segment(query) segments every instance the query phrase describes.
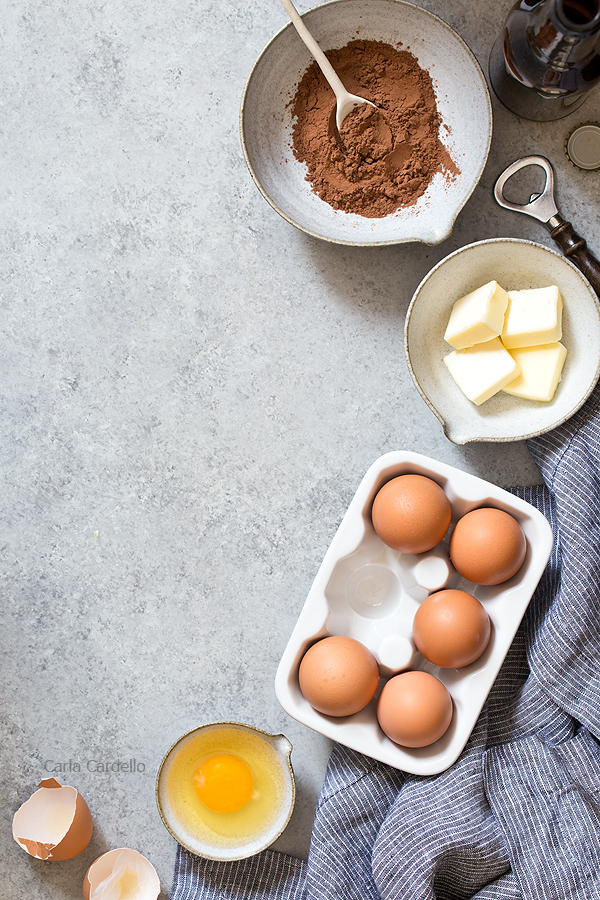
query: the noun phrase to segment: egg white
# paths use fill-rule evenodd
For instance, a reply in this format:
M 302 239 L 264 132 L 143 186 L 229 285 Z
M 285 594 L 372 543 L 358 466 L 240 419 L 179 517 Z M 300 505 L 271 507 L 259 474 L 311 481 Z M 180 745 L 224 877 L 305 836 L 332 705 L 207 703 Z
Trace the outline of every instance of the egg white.
M 183 744 L 170 762 L 165 779 L 165 795 L 173 816 L 192 839 L 213 845 L 230 847 L 244 844 L 268 831 L 280 811 L 285 795 L 280 761 L 275 750 L 260 736 L 236 729 L 225 727 L 196 734 Z M 234 812 L 222 813 L 208 809 L 200 800 L 194 786 L 194 776 L 202 762 L 216 753 L 230 753 L 239 757 L 249 766 L 253 777 L 254 787 L 250 800 L 240 809 Z

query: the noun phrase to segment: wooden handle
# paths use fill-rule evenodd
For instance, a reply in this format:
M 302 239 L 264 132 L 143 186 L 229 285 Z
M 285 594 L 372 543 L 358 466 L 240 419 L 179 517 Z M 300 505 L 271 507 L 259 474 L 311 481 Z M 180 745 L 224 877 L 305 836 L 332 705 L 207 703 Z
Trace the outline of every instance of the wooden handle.
M 600 297 L 600 262 L 587 247 L 586 241 L 577 234 L 569 222 L 564 221 L 550 231 L 551 236 L 560 247 L 567 258 L 571 260 L 581 271 L 589 281 L 596 294 Z

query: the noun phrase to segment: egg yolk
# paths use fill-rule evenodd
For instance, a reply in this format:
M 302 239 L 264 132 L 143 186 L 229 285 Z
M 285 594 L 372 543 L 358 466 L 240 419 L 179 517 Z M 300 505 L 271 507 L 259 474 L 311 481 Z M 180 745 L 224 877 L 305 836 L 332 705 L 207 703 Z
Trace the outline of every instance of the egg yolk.
M 199 798 L 204 805 L 213 811 L 221 813 L 233 812 L 242 808 L 249 800 L 253 791 L 253 778 L 250 768 L 243 760 L 231 754 L 222 753 L 212 756 L 201 765 L 194 775 L 194 786 Z

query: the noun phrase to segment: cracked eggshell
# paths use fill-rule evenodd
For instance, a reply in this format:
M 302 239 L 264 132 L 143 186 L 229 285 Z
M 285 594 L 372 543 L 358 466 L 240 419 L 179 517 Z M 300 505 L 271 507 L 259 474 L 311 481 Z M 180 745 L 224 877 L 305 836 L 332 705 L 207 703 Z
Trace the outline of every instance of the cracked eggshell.
M 28 854 L 37 859 L 55 861 L 62 861 L 70 859 L 81 853 L 87 846 L 92 836 L 93 824 L 90 811 L 84 799 L 74 787 L 61 785 L 55 778 L 41 780 L 38 790 L 18 809 L 13 818 L 13 838 Z
M 160 892 L 160 880 L 154 867 L 145 857 L 135 850 L 127 848 L 119 848 L 107 852 L 95 860 L 86 873 L 83 884 L 83 900 L 145 900 L 156 900 Z

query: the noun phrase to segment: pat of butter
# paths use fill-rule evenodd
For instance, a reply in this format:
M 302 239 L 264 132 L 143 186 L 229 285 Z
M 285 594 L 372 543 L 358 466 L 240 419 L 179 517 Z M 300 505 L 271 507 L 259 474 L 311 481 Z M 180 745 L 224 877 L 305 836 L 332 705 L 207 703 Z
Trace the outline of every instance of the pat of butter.
M 454 351 L 444 357 L 444 362 L 452 376 L 467 398 L 478 406 L 504 388 L 509 382 L 514 381 L 520 372 L 519 365 L 505 348 L 499 337 L 492 339 L 469 348 Z
M 554 285 L 543 288 L 508 292 L 508 304 L 501 336 L 504 346 L 509 349 L 559 342 L 562 335 L 562 300 L 558 287 Z
M 528 347 L 516 348 L 509 351 L 521 369 L 521 373 L 514 381 L 510 382 L 502 389 L 505 393 L 521 398 L 547 402 L 553 398 L 557 386 L 560 380 L 563 367 L 567 354 L 567 350 L 561 343 L 557 342 Z
M 508 302 L 508 293 L 495 281 L 491 281 L 456 301 L 453 305 L 444 338 L 446 342 L 456 349 L 465 349 L 478 343 L 485 342 L 501 334 L 503 328 L 505 313 Z

